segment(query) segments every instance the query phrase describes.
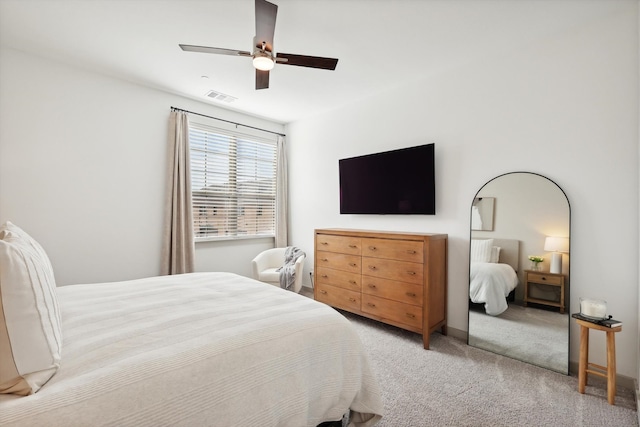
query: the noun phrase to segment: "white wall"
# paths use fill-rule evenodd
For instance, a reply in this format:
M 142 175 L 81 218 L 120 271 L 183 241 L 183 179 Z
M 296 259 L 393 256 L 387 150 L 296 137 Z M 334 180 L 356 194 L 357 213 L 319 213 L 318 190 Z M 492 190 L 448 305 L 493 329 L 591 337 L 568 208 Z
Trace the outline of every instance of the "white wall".
M 283 133 L 282 125 L 220 109 L 213 106 L 4 48 L 0 52 L 0 222 L 10 220 L 23 228 L 41 242 L 51 258 L 58 285 L 123 280 L 159 274 L 164 200 L 168 120 L 171 105 L 177 107 Z M 196 267 L 197 271 L 222 270 L 250 276 L 250 261 L 259 251 L 273 246 L 273 238 L 222 243 L 216 242 L 197 244 Z
M 565 190 L 572 207 L 571 312 L 577 312 L 579 296 L 602 297 L 607 300 L 610 312 L 626 324 L 617 338 L 618 373 L 633 378 L 637 376 L 638 306 L 638 195 L 638 31 L 637 4 L 629 4 L 629 12 L 606 17 L 583 28 L 572 28 L 554 38 L 494 57 L 486 57 L 472 64 L 405 85 L 392 93 L 378 95 L 326 114 L 290 124 L 287 128 L 290 156 L 291 241 L 312 256 L 314 228 L 332 227 L 449 233 L 449 327 L 467 331 L 469 208 L 476 191 L 491 178 L 509 171 L 532 171 L 549 177 Z M 357 155 L 432 142 L 436 143 L 437 212 L 436 216 L 378 216 L 338 215 L 338 159 Z M 592 359 L 605 362 L 604 334 L 592 334 L 591 349 Z M 571 360 L 578 360 L 578 327 L 571 323 Z

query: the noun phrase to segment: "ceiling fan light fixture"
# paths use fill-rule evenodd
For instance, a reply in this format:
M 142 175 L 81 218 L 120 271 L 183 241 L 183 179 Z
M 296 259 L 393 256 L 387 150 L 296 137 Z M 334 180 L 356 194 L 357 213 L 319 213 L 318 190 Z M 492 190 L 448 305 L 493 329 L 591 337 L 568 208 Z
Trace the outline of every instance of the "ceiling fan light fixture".
M 264 71 L 268 71 L 274 68 L 275 63 L 271 56 L 263 52 L 259 52 L 254 55 L 253 60 L 253 64 L 256 69 Z

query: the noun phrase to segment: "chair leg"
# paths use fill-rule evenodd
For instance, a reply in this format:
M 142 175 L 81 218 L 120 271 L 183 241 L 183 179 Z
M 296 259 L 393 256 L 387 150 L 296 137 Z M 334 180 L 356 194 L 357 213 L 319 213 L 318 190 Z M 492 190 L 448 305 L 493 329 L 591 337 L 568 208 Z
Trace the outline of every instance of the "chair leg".
M 616 387 L 616 366 L 615 343 L 615 332 L 606 332 L 607 338 L 607 382 L 608 402 L 611 406 L 615 404 Z
M 589 330 L 587 327 L 580 325 L 580 344 L 579 367 L 579 382 L 578 389 L 579 393 L 584 394 L 587 383 L 587 369 L 588 361 L 589 339 Z

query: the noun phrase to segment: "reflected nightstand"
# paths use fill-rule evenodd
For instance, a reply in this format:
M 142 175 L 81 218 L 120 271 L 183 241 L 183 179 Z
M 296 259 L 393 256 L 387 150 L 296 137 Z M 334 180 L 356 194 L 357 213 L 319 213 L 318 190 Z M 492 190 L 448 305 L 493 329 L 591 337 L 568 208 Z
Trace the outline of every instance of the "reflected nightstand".
M 530 303 L 540 304 L 559 308 L 561 314 L 565 313 L 565 275 L 561 274 L 530 270 L 525 270 L 525 279 L 524 298 L 523 305 L 526 306 Z M 531 297 L 530 292 L 533 284 L 544 285 L 554 287 L 559 287 L 560 295 L 559 301 L 555 301 Z

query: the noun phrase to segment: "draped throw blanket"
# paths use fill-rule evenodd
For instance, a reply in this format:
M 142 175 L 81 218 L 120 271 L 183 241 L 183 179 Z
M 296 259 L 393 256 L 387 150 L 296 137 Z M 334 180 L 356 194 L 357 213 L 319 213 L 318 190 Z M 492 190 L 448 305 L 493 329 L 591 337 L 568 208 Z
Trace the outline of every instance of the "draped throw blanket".
M 285 252 L 285 256 L 284 265 L 275 270 L 279 272 L 280 287 L 289 290 L 293 285 L 295 281 L 295 264 L 297 259 L 301 256 L 307 256 L 302 250 L 294 246 L 288 246 Z

